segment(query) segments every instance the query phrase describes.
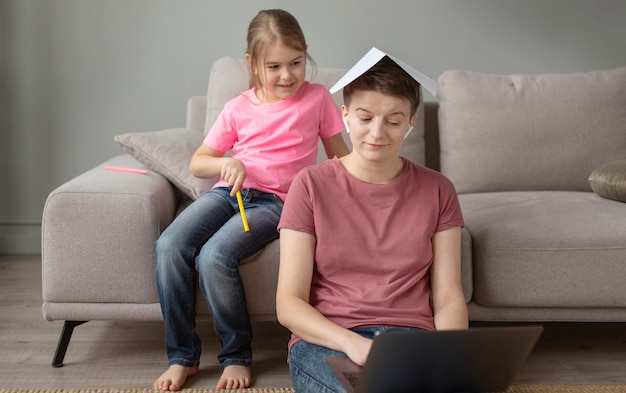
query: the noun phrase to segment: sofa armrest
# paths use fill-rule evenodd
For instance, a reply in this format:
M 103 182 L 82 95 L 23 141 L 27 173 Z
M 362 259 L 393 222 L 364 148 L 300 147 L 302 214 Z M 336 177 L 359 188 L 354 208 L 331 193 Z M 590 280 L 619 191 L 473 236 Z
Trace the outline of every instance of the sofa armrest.
M 144 167 L 128 155 L 120 155 L 62 185 L 49 194 L 44 207 L 42 225 L 42 251 L 43 301 L 49 303 L 158 303 L 154 274 L 154 243 L 163 229 L 173 220 L 178 196 L 173 186 L 160 174 L 150 171 L 147 175 L 104 170 L 105 165 L 141 168 Z

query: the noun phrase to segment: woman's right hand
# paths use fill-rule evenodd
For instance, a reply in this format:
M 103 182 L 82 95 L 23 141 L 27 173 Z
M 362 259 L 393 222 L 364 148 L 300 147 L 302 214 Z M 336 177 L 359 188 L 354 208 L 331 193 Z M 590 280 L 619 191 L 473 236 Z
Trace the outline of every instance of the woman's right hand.
M 373 340 L 352 332 L 354 335 L 351 339 L 346 342 L 346 346 L 342 351 L 355 363 L 360 366 L 364 365 L 366 361 L 372 346 Z

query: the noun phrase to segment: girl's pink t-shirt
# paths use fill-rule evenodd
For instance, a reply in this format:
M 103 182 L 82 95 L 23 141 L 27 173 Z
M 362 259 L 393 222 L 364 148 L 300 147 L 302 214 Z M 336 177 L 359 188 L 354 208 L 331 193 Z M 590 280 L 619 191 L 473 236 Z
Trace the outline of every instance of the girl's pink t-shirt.
M 280 102 L 267 104 L 259 101 L 251 88 L 227 103 L 204 139 L 204 144 L 219 151 L 226 152 L 232 149 L 232 156 L 242 161 L 246 168 L 247 174 L 243 187 L 276 194 L 284 201 L 294 176 L 303 168 L 316 163 L 319 138 L 328 138 L 341 132 L 344 128 L 340 113 L 332 98 L 323 85 L 305 82 L 294 96 Z M 228 183 L 220 179 L 213 187 L 228 187 Z
M 349 174 L 338 158 L 304 169 L 294 180 L 282 212 L 279 229 L 286 228 L 314 235 L 316 239 L 315 264 L 310 293 L 310 303 L 327 318 L 346 328 L 374 326 L 393 326 L 412 327 L 434 330 L 434 320 L 430 300 L 431 289 L 429 271 L 433 261 L 432 238 L 435 233 L 463 225 L 462 214 L 455 189 L 451 182 L 438 172 L 414 164 L 404 158 L 404 170 L 398 178 L 387 184 L 373 184 L 362 181 Z

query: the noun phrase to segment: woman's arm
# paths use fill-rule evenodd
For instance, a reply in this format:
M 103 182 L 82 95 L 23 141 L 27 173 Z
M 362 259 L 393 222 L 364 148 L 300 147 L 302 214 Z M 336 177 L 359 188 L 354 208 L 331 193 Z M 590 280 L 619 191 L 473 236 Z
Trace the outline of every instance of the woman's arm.
M 435 234 L 432 239 L 433 249 L 433 263 L 431 269 L 431 283 L 435 326 L 437 330 L 468 329 L 468 316 L 466 303 L 461 284 L 461 227 L 456 227 Z
M 276 302 L 277 316 L 280 323 L 300 338 L 308 342 L 343 352 L 357 364 L 363 365 L 370 350 L 372 341 L 361 336 L 330 321 L 309 304 L 309 297 L 314 266 L 315 237 L 310 234 L 283 228 L 280 232 L 280 264 Z
M 231 196 L 235 195 L 236 191 L 240 190 L 247 175 L 246 168 L 240 160 L 230 157 L 224 157 L 224 152 L 216 150 L 202 143 L 192 157 L 189 168 L 191 173 L 195 176 L 201 178 L 213 178 L 218 176 L 232 186 Z
M 349 150 L 344 141 L 340 133 L 331 137 L 323 139 L 322 140 L 327 157 L 331 159 L 336 156 L 341 157 L 349 153 Z

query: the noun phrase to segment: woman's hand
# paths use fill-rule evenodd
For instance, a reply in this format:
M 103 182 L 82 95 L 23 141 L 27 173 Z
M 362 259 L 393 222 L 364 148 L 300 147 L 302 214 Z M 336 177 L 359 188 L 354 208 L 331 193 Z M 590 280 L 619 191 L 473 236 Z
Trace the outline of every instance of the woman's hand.
M 354 335 L 351 339 L 346 341 L 346 346 L 342 350 L 353 362 L 360 366 L 364 365 L 366 361 L 372 346 L 373 340 L 364 337 L 354 332 Z

